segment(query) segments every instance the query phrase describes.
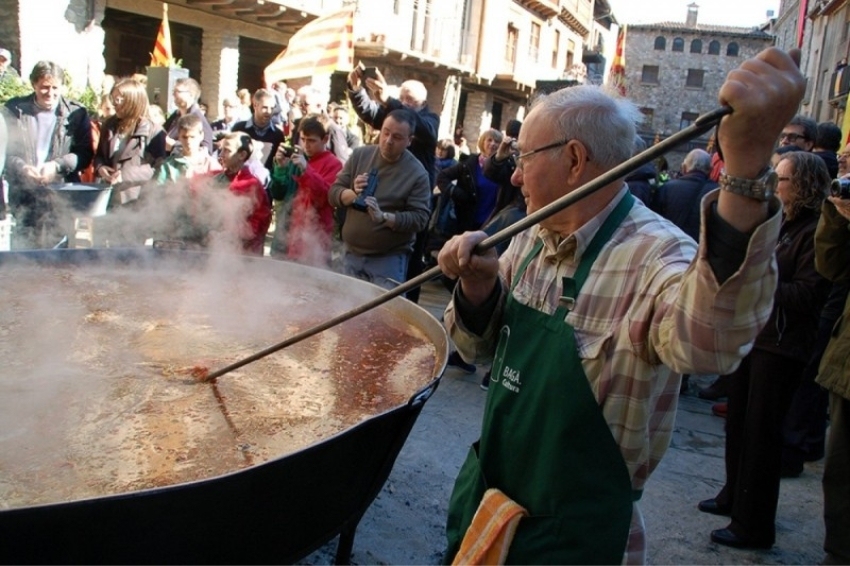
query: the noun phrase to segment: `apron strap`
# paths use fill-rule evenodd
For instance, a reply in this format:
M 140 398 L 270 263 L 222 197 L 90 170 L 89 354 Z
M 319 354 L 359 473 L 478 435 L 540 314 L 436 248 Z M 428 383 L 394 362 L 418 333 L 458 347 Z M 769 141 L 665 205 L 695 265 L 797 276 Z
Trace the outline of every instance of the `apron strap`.
M 580 263 L 573 277 L 562 277 L 562 292 L 556 312 L 562 320 L 574 306 L 581 288 L 586 280 L 592 265 L 604 246 L 610 239 L 630 211 L 635 201 L 635 197 L 628 190 L 623 197 L 598 230 L 582 255 Z M 532 249 L 520 264 L 513 279 L 511 287 L 512 291 L 531 262 L 540 252 L 543 247 L 543 241 L 538 239 Z

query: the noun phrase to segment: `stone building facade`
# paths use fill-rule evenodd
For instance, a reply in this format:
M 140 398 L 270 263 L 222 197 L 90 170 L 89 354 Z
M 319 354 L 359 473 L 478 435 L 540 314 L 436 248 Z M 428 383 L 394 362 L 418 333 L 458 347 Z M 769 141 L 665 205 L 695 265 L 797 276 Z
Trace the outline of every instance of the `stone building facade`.
M 252 90 L 262 84 L 262 70 L 284 49 L 295 32 L 320 15 L 348 6 L 355 7 L 355 59 L 380 67 L 390 82 L 397 84 L 406 79 L 419 79 L 428 87 L 430 107 L 441 114 L 441 137 L 451 137 L 457 120 L 462 122 L 464 134 L 473 146 L 479 134 L 491 126 L 503 129 L 509 119 L 522 117 L 539 80 L 588 79 L 583 53 L 593 53 L 596 67 L 602 38 L 614 20 L 607 0 L 317 0 L 167 0 L 174 55 L 202 86 L 202 100 L 208 105 L 210 118 L 219 116 L 221 100 L 243 86 Z M 53 60 L 67 69 L 77 91 L 89 86 L 99 91 L 105 73 L 122 76 L 145 71 L 163 12 L 163 0 L 0 0 L 0 45 L 12 51 L 15 65 L 24 77 L 39 59 Z M 330 90 L 333 99 L 338 99 L 344 86 L 344 73 L 331 76 L 307 77 L 289 82 L 291 87 L 311 83 Z
M 850 93 L 850 69 L 847 65 L 850 54 L 850 4 L 845 0 L 783 0 L 780 4 L 779 14 L 774 23 L 773 32 L 777 38 L 777 46 L 785 50 L 796 47 L 802 49 L 801 70 L 808 79 L 806 94 L 800 112 L 820 122 L 829 121 L 842 125 L 847 109 L 847 98 Z
M 717 94 L 729 71 L 739 66 L 741 62 L 773 44 L 773 36 L 759 28 L 745 28 L 698 24 L 698 5 L 690 4 L 685 22 L 666 22 L 628 26 L 626 35 L 625 52 L 628 95 L 640 108 L 644 115 L 644 121 L 639 130 L 640 134 L 650 145 L 657 139 L 662 139 L 693 123 L 696 117 L 718 107 Z M 668 160 L 673 167 L 677 167 L 684 155 L 694 147 L 707 147 L 711 133 L 679 149 Z

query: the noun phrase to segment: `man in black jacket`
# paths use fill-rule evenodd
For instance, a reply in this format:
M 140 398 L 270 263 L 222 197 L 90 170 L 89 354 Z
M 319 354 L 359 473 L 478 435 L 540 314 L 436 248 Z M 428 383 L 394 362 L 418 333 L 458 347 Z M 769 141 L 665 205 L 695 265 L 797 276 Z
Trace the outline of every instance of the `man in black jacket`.
M 29 76 L 35 92 L 28 96 L 13 98 L 6 102 L 5 111 L 9 137 L 7 153 L 6 174 L 9 185 L 9 200 L 16 222 L 13 244 L 16 248 L 52 247 L 63 237 L 63 228 L 55 210 L 50 192 L 40 188 L 55 183 L 80 181 L 79 173 L 91 163 L 94 151 L 92 144 L 91 125 L 87 110 L 80 104 L 62 97 L 65 70 L 51 61 L 39 61 Z
M 652 207 L 660 214 L 671 221 L 692 238 L 698 241 L 700 229 L 700 203 L 704 195 L 719 186 L 708 178 L 711 170 L 711 156 L 703 150 L 695 149 L 687 154 L 682 165 L 682 176 L 666 183 L 658 188 Z

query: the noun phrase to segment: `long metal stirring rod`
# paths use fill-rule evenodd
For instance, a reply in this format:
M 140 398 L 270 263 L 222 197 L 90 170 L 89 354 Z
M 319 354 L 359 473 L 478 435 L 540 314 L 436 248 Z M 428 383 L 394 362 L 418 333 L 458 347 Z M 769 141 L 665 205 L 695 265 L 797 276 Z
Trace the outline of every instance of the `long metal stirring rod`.
M 689 141 L 716 126 L 724 116 L 732 112 L 731 107 L 721 107 L 699 117 L 693 124 L 660 142 L 546 206 L 488 237 L 476 246 L 475 251 L 480 253 L 496 246 L 602 188 L 661 155 L 683 142 Z M 365 303 L 326 321 L 302 331 L 285 340 L 210 373 L 200 381 L 206 382 L 265 357 L 375 308 L 409 291 L 442 274 L 440 267 L 436 266 Z

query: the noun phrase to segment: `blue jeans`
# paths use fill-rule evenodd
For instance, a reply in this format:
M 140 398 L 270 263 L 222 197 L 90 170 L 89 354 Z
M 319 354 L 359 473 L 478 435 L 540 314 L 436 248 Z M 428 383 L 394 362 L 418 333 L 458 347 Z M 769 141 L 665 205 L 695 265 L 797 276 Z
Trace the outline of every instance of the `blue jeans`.
M 365 256 L 354 254 L 346 250 L 343 259 L 344 274 L 358 278 L 388 289 L 392 289 L 405 281 L 409 257 L 407 252 L 384 256 Z

